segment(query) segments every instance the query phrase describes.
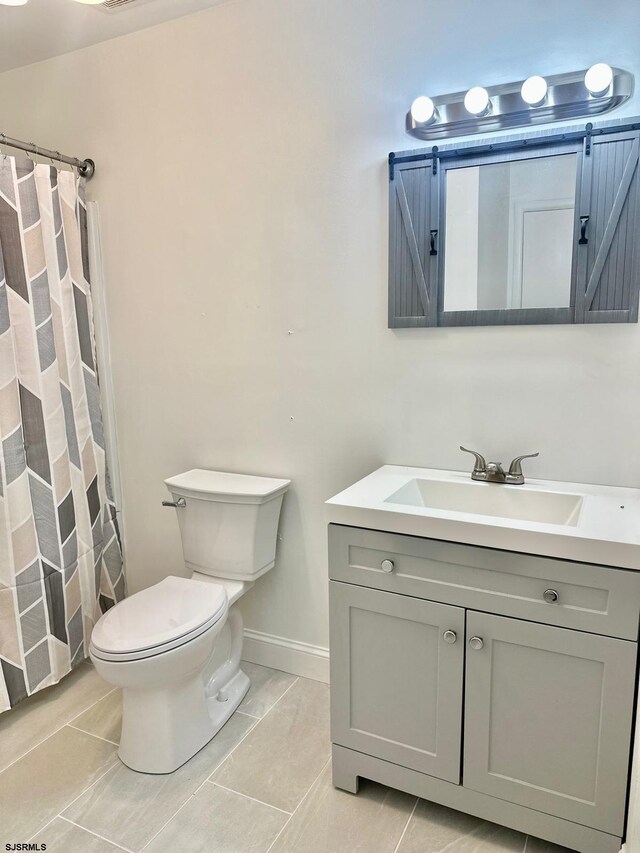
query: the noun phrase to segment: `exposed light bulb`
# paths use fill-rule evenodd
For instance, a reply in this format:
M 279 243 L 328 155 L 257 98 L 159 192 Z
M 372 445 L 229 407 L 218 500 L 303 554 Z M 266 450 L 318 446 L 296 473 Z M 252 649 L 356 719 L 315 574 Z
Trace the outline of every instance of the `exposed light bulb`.
M 524 101 L 532 107 L 536 107 L 542 105 L 546 99 L 548 88 L 547 81 L 541 76 L 535 75 L 526 79 L 523 83 L 521 89 L 521 96 Z
M 430 123 L 436 120 L 438 116 L 437 110 L 431 98 L 427 96 L 418 96 L 413 102 L 410 109 L 411 115 L 414 121 L 418 124 L 425 124 Z
M 591 66 L 585 74 L 584 82 L 587 89 L 593 97 L 602 97 L 607 93 L 613 81 L 613 72 L 611 67 L 605 63 L 598 63 Z
M 490 111 L 491 105 L 488 93 L 486 89 L 478 86 L 479 87 L 473 87 L 466 92 L 464 99 L 464 106 L 468 112 L 478 117 L 486 114 Z

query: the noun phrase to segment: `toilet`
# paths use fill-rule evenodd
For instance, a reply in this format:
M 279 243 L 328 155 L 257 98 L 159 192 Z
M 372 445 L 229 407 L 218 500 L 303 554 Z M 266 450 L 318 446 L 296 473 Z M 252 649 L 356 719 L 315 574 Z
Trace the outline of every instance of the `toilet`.
M 164 481 L 174 499 L 162 503 L 175 508 L 178 519 L 185 565 L 190 577 L 171 576 L 119 602 L 101 617 L 93 629 L 89 654 L 100 676 L 123 691 L 123 718 L 119 755 L 124 764 L 136 771 L 157 774 L 171 773 L 191 758 L 222 728 L 244 697 L 251 683 L 240 667 L 243 637 L 243 620 L 236 603 L 260 576 L 274 567 L 280 509 L 290 480 L 194 469 Z

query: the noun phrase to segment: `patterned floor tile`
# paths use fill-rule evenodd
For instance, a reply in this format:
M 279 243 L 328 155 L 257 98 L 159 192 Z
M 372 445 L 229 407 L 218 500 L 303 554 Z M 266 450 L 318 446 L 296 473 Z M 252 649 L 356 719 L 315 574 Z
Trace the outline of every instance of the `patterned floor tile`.
M 37 746 L 0 774 L 0 805 L 1 825 L 0 849 L 4 849 L 4 844 L 25 841 L 53 818 L 93 782 L 118 761 L 115 746 L 78 730 L 66 726 Z
M 2 746 L 0 753 L 0 771 L 4 769 L 24 754 L 104 696 L 113 689 L 95 671 L 91 665 L 83 663 L 75 671 L 64 678 L 60 683 L 35 694 L 12 709 L 0 715 L 0 739 Z
M 254 718 L 236 712 L 210 743 L 174 773 L 163 775 L 151 775 L 134 772 L 120 763 L 62 814 L 78 824 L 133 851 L 140 851 L 191 796 L 203 782 L 255 724 Z
M 301 679 L 293 685 L 276 705 L 256 726 L 235 752 L 230 756 L 212 777 L 212 781 L 218 782 L 223 786 L 289 812 L 297 806 L 328 759 L 330 752 L 329 729 L 329 697 L 327 684 Z
M 335 789 L 331 782 L 331 769 L 329 763 L 275 843 L 270 853 L 366 853 L 393 853 L 416 801 L 415 797 L 396 791 L 375 783 L 363 781 L 357 796 Z
M 151 843 L 146 849 L 149 853 L 201 853 L 206 850 L 223 853 L 266 853 L 288 818 L 285 813 L 221 788 L 207 782 Z

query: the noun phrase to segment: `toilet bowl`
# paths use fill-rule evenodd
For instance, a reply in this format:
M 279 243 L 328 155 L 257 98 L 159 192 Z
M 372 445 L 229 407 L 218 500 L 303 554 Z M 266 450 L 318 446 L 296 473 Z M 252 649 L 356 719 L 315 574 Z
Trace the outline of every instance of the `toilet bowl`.
M 92 632 L 89 654 L 99 674 L 108 682 L 123 689 L 123 719 L 119 755 L 124 764 L 137 771 L 160 774 L 172 772 L 192 757 L 216 734 L 240 704 L 251 683 L 240 667 L 243 633 L 242 616 L 235 602 L 275 563 L 276 537 L 282 499 L 290 481 L 195 469 L 165 481 L 173 496 L 178 516 L 186 567 L 191 577 L 170 576 L 115 605 L 100 618 Z M 226 641 L 215 654 L 221 638 L 226 634 Z

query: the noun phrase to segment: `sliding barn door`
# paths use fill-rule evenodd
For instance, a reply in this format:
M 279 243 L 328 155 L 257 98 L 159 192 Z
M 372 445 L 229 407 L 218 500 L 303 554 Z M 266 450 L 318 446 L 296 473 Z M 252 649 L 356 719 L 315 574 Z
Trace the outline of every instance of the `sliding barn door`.
M 436 326 L 437 322 L 437 267 L 439 250 L 437 177 L 433 175 L 431 163 L 418 166 L 412 163 L 394 167 L 390 183 L 389 296 L 389 328 Z
M 638 293 L 640 289 L 640 182 L 639 173 L 640 131 L 632 131 L 592 138 L 590 142 L 590 152 L 584 156 L 579 208 L 578 237 L 578 283 L 575 323 L 637 322 L 638 317 Z

